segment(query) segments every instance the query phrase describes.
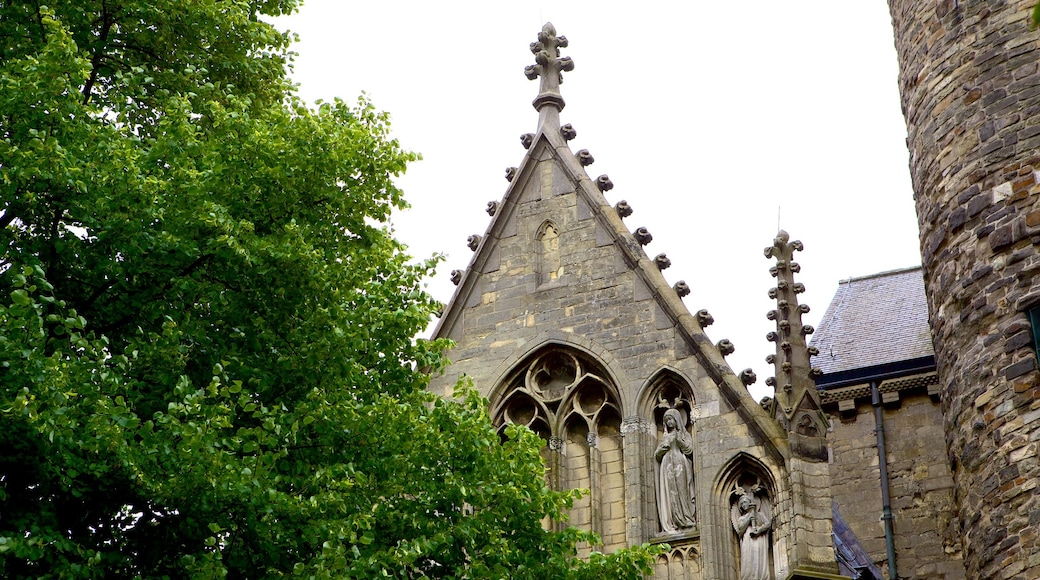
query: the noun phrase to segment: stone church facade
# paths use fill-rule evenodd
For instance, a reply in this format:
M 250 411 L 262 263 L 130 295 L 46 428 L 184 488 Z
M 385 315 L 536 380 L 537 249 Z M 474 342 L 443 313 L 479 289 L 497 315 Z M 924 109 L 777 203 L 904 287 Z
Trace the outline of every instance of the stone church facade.
M 713 321 L 706 311 L 691 313 L 684 304 L 685 284 L 668 285 L 660 271 L 670 265 L 666 256 L 648 257 L 643 249 L 651 234 L 641 227 L 631 232 L 622 220 L 632 212 L 623 201 L 611 207 L 602 193 L 612 187 L 608 176 L 590 177 L 585 168 L 593 161 L 587 151 L 572 152 L 567 144 L 575 130 L 559 121 L 564 104 L 558 89 L 562 73 L 573 66 L 560 52 L 567 42 L 547 24 L 531 47 L 537 63 L 527 68 L 528 77 L 540 79 L 538 131 L 521 137 L 528 151 L 519 166 L 508 171 L 509 187 L 501 200 L 489 203 L 490 224 L 486 232 L 468 240 L 475 254 L 467 270 L 452 273 L 458 287 L 434 334 L 455 340 L 448 372 L 434 380 L 431 388 L 447 397 L 459 377 L 469 377 L 490 402 L 494 423 L 527 425 L 545 440 L 544 455 L 551 484 L 559 488 L 587 488 L 591 492 L 572 507 L 568 523 L 598 531 L 607 551 L 643 542 L 667 542 L 671 549 L 657 563 L 656 578 L 766 579 L 838 577 L 831 536 L 831 511 L 826 444 L 827 421 L 811 378 L 806 337 L 812 329 L 801 324 L 793 252 L 801 248 L 782 232 L 766 253 L 776 259 L 776 341 L 777 396 L 764 406 L 754 401 L 745 387 L 755 379 L 750 371 L 736 375 L 723 358 L 733 349 L 727 340 L 714 345 L 702 330 Z
M 916 578 L 1040 578 L 1040 372 L 1037 367 L 1040 305 L 1040 35 L 1027 29 L 1033 0 L 921 1 L 891 0 L 924 268 L 908 276 L 924 280 L 920 313 L 930 353 L 828 367 L 810 327 L 802 324 L 794 254 L 801 246 L 781 231 L 765 254 L 774 261 L 774 310 L 772 398 L 756 403 L 747 391 L 753 372 L 734 372 L 724 360 L 733 345 L 706 337 L 711 314 L 686 310 L 684 282 L 669 287 L 661 274 L 669 260 L 643 252 L 651 233 L 624 225 L 632 210 L 624 201 L 610 207 L 602 194 L 613 186 L 608 177 L 587 174 L 592 156 L 568 147 L 575 129 L 560 122 L 562 73 L 573 66 L 559 50 L 568 44 L 547 24 L 531 47 L 536 62 L 525 71 L 540 82 L 537 131 L 521 138 L 528 153 L 507 174 L 510 184 L 504 197 L 487 205 L 491 220 L 485 234 L 471 236 L 472 262 L 452 275 L 458 287 L 434 334 L 454 340 L 453 365 L 431 387 L 447 397 L 459 377 L 468 377 L 489 400 L 495 425 L 525 424 L 543 437 L 547 476 L 554 487 L 591 490 L 571 511 L 569 523 L 598 531 L 607 551 L 644 542 L 669 544 L 653 574 L 659 579 Z M 905 308 L 874 315 L 885 337 L 904 331 Z

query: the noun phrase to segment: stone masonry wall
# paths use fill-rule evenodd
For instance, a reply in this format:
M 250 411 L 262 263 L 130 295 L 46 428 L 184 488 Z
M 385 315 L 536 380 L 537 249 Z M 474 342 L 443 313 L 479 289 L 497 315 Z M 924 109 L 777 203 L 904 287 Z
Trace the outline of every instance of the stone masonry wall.
M 965 578 L 961 553 L 960 532 L 954 502 L 953 481 L 945 450 L 943 430 L 939 406 L 922 389 L 914 393 L 902 392 L 897 405 L 884 407 L 882 413 L 885 433 L 898 570 L 902 579 L 952 580 Z M 883 523 L 880 519 L 882 504 L 878 450 L 873 406 L 867 401 L 860 401 L 853 412 L 830 411 L 832 430 L 829 434 L 832 456 L 830 467 L 833 499 L 837 502 L 844 518 L 874 562 L 888 579 L 887 556 Z
M 1040 34 L 1028 30 L 1029 12 L 1035 1 L 977 0 L 889 0 L 900 64 L 900 86 L 909 135 L 910 163 L 916 199 L 927 294 L 942 395 L 945 432 L 959 506 L 968 578 L 1040 578 L 1040 541 L 1036 532 L 1040 517 L 1038 442 L 1040 438 L 1040 378 L 1024 309 L 1040 301 L 1040 93 Z
M 617 389 L 621 422 L 618 434 L 600 432 L 591 449 L 569 440 L 552 453 L 564 453 L 561 484 L 593 487 L 593 492 L 573 509 L 570 522 L 600 530 L 608 549 L 660 539 L 655 499 L 654 456 L 657 434 L 653 411 L 660 399 L 649 390 L 664 372 L 688 387 L 694 407 L 691 412 L 698 533 L 667 539 L 673 549 L 659 564 L 658 578 L 736 578 L 736 538 L 730 522 L 729 488 L 715 490 L 716 481 L 730 459 L 742 453 L 760 462 L 776 482 L 773 538 L 784 538 L 792 534 L 793 505 L 779 456 L 767 440 L 777 437 L 779 426 L 765 436 L 748 425 L 725 397 L 676 324 L 675 315 L 691 318 L 660 274 L 627 231 L 619 232 L 610 221 L 597 217 L 596 212 L 615 212 L 610 206 L 589 207 L 598 201 L 576 191 L 574 182 L 550 149 L 537 142 L 515 179 L 509 197 L 504 200 L 437 333 L 457 341 L 449 356 L 453 362 L 444 375 L 432 378 L 432 390 L 448 396 L 455 381 L 464 373 L 496 405 L 496 389 L 519 365 L 544 348 L 578 349 L 603 365 L 603 378 Z M 778 577 L 789 568 L 787 546 L 779 541 L 773 552 Z M 544 245 L 539 237 L 550 221 L 558 241 Z M 739 394 L 753 410 L 768 419 L 745 391 Z M 716 350 L 709 358 L 714 369 L 726 366 Z M 588 448 L 594 461 L 585 461 L 583 454 Z M 574 156 L 562 146 L 561 155 Z M 552 254 L 539 253 L 548 246 Z

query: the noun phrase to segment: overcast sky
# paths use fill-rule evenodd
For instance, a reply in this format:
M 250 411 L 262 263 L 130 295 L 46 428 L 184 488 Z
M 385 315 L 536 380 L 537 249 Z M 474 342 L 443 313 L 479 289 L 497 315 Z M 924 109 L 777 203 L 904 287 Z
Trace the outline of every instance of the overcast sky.
M 605 173 L 615 182 L 608 201 L 627 200 L 636 212 L 625 223 L 632 229 L 645 225 L 654 236 L 646 254 L 667 253 L 674 265 L 663 274 L 670 283 L 684 278 L 693 290 L 684 300 L 691 312 L 707 307 L 717 322 L 706 331 L 714 342 L 729 337 L 738 349 L 727 359 L 736 372 L 751 366 L 759 376 L 753 395 L 772 394 L 763 381 L 774 372 L 763 360 L 773 348 L 764 335 L 775 327 L 764 316 L 774 305 L 767 297 L 772 262 L 762 255 L 780 226 L 806 245 L 796 256 L 807 291 L 800 298 L 813 309 L 803 320 L 817 326 L 840 280 L 920 264 L 920 260 L 890 18 L 885 1 L 806 0 L 788 5 L 756 0 L 738 2 L 434 2 L 309 0 L 298 14 L 278 22 L 300 35 L 294 76 L 305 99 L 355 98 L 364 90 L 378 108 L 392 114 L 393 132 L 405 148 L 424 155 L 399 182 L 413 208 L 394 217 L 395 231 L 415 256 L 448 255 L 429 290 L 446 304 L 454 291 L 447 273 L 467 266 L 473 254 L 465 245 L 468 234 L 483 234 L 489 222 L 484 206 L 506 192 L 505 167 L 518 166 L 525 152 L 518 136 L 536 129 L 537 114 L 531 106 L 539 82 L 526 80 L 522 69 L 534 61 L 528 47 L 546 20 L 571 42 L 562 54 L 573 58 L 576 70 L 564 74 L 562 121 L 577 128 L 572 150 L 589 149 L 597 162 L 586 170 L 592 178 Z

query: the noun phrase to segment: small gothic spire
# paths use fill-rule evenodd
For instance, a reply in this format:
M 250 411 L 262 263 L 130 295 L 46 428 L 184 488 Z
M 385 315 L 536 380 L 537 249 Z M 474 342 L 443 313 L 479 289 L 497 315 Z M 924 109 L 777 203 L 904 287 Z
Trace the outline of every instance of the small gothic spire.
M 530 48 L 535 57 L 536 64 L 525 67 L 525 74 L 529 80 L 541 79 L 539 93 L 532 104 L 539 113 L 539 129 L 559 128 L 559 112 L 564 108 L 565 104 L 558 87 L 562 82 L 562 72 L 573 70 L 574 64 L 570 57 L 560 57 L 560 49 L 569 46 L 566 37 L 557 35 L 552 23 L 545 23 L 535 42 L 531 43 Z
M 776 322 L 776 331 L 768 333 L 767 339 L 777 344 L 775 354 L 768 357 L 766 361 L 774 365 L 775 378 L 771 386 L 784 385 L 775 394 L 775 416 L 789 431 L 801 438 L 793 448 L 796 453 L 811 461 L 822 461 L 825 457 L 824 443 L 819 438 L 819 433 L 824 433 L 827 420 L 823 414 L 809 359 L 811 350 L 807 347 L 807 336 L 814 331 L 812 326 L 803 324 L 801 316 L 809 311 L 808 306 L 798 304 L 798 294 L 804 292 L 804 285 L 795 282 L 793 276 L 800 271 L 800 266 L 792 260 L 793 252 L 802 250 L 801 241 L 791 241 L 787 232 L 781 230 L 774 239 L 773 245 L 765 248 L 765 257 L 775 259 L 775 264 L 770 269 L 770 274 L 777 278 L 776 286 L 769 291 L 770 297 L 776 300 L 776 309 L 767 312 L 767 318 Z

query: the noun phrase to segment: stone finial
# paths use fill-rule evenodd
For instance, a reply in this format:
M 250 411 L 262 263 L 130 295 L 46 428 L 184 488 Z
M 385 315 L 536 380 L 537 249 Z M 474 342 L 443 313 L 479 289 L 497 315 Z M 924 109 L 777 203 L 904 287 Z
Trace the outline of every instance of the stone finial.
M 520 136 L 521 143 L 525 150 L 529 149 L 533 143 L 535 135 L 532 133 L 526 133 Z
M 482 239 L 482 236 L 475 234 L 467 237 L 467 247 L 473 251 L 476 251 L 480 244 Z
M 485 210 L 492 218 L 496 214 L 499 207 L 499 202 L 494 200 L 488 202 Z
M 566 37 L 557 35 L 556 31 L 551 23 L 546 23 L 538 34 L 536 42 L 531 43 L 530 48 L 535 57 L 535 64 L 525 67 L 525 74 L 530 81 L 540 77 L 540 86 L 538 95 L 531 104 L 540 114 L 539 125 L 543 126 L 547 124 L 559 126 L 559 112 L 564 108 L 565 103 L 558 89 L 563 80 L 562 72 L 574 70 L 574 63 L 570 57 L 561 57 L 559 49 L 569 46 Z
M 814 333 L 815 331 L 814 327 L 810 325 L 803 325 L 801 329 L 801 333 L 804 335 L 810 335 Z
M 505 177 L 507 181 L 512 182 L 516 176 L 517 172 L 517 167 L 508 167 L 505 171 Z
M 757 381 L 757 376 L 751 368 L 747 368 L 742 371 L 739 376 L 740 379 L 746 388 Z
M 450 276 L 451 281 L 454 285 L 458 286 L 462 280 L 463 272 L 464 271 L 456 269 L 451 271 Z
M 652 236 L 646 227 L 638 227 L 634 233 L 634 236 L 636 240 L 640 245 L 644 246 L 648 244 L 652 241 L 653 237 Z
M 811 356 L 815 356 L 819 355 L 819 350 L 817 347 L 813 346 L 809 346 L 808 348 L 807 346 L 807 353 Z
M 798 307 L 798 311 L 803 314 L 811 312 L 810 311 L 810 307 L 806 304 L 799 304 Z
M 621 200 L 615 204 L 614 208 L 620 218 L 625 219 L 633 214 L 633 210 L 626 200 Z
M 721 339 L 716 345 L 716 347 L 723 356 L 727 356 L 735 351 L 735 345 L 728 339 Z
M 766 356 L 765 361 L 768 364 L 772 365 L 775 363 L 776 359 L 776 355 L 774 354 L 770 354 Z
M 819 367 L 812 367 L 810 370 L 810 376 L 814 378 L 820 377 L 824 374 L 821 368 Z
M 792 286 L 793 293 L 797 294 L 804 293 L 805 291 L 805 286 L 801 283 L 794 283 Z
M 656 255 L 654 261 L 659 270 L 664 270 L 670 267 L 672 264 L 671 260 L 663 253 Z
M 767 312 L 766 316 L 767 320 L 773 321 L 777 319 L 778 315 L 778 311 L 776 310 L 771 310 Z
M 595 181 L 597 187 L 602 194 L 613 189 L 614 185 L 608 176 L 604 174 L 599 176 Z
M 582 166 L 586 167 L 594 163 L 594 158 L 588 150 L 589 149 L 581 149 L 575 154 L 577 159 Z
M 701 309 L 696 313 L 696 317 L 700 326 L 703 328 L 710 326 L 714 323 L 714 319 L 707 309 Z
M 682 298 L 690 294 L 691 291 L 690 288 L 685 281 L 681 280 L 673 284 L 673 288 L 679 297 Z
M 567 141 L 573 140 L 576 137 L 577 133 L 572 124 L 568 123 L 560 127 L 560 133 L 563 138 Z
M 766 385 L 771 387 L 775 387 L 776 385 L 776 378 L 771 376 L 766 379 L 765 382 Z

